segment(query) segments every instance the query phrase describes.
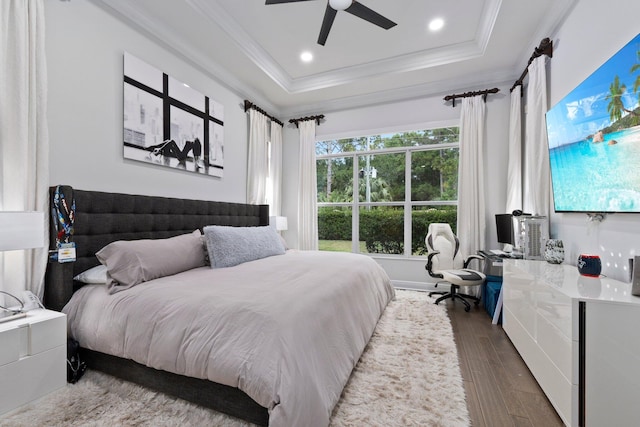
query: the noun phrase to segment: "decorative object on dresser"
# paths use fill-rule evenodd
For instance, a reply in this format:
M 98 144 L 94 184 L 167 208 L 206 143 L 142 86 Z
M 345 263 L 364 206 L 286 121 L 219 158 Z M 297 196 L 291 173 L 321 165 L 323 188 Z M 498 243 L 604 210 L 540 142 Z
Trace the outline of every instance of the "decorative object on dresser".
M 563 241 L 559 239 L 548 239 L 545 245 L 544 258 L 547 262 L 554 264 L 561 264 L 564 260 L 564 250 Z
M 445 307 L 435 305 L 425 292 L 405 291 L 399 290 L 379 320 L 372 338 L 353 371 L 331 416 L 330 426 L 400 425 L 466 427 L 470 425 L 464 390 L 451 323 Z M 247 424 L 215 411 L 188 403 L 91 369 L 76 385 L 67 387 L 0 420 L 10 425 L 66 425 L 70 413 L 74 413 L 74 423 L 78 425 L 178 425 L 239 427 Z
M 579 255 L 577 264 L 578 270 L 581 275 L 592 277 L 599 277 L 602 268 L 600 256 L 596 255 L 581 254 Z

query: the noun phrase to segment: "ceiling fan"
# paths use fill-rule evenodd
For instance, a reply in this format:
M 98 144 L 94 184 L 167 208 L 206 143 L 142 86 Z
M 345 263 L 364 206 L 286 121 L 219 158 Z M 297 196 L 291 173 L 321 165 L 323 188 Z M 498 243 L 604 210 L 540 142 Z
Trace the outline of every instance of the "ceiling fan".
M 343 10 L 353 15 L 385 29 L 390 29 L 397 24 L 367 7 L 355 0 L 328 0 L 328 1 L 318 40 L 318 44 L 325 46 L 328 35 L 336 16 L 337 12 Z M 311 0 L 266 0 L 266 5 L 297 2 Z

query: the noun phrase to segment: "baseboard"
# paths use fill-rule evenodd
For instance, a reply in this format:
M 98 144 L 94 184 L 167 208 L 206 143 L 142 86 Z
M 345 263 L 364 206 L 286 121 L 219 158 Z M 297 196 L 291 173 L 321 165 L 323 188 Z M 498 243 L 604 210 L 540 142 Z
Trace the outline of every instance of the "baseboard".
M 395 289 L 403 289 L 423 291 L 449 290 L 449 284 L 438 284 L 437 288 L 434 283 L 430 283 L 409 281 L 393 280 L 391 282 Z

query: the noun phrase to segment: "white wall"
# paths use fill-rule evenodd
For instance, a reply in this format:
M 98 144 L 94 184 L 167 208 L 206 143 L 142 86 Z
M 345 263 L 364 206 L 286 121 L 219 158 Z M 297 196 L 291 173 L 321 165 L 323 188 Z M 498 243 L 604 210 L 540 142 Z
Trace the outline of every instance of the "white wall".
M 549 65 L 550 107 L 558 102 L 634 37 L 639 33 L 638 16 L 640 12 L 640 5 L 637 0 L 580 0 L 574 9 L 553 37 L 554 53 Z M 624 281 L 628 280 L 628 258 L 640 253 L 640 214 L 618 214 L 608 215 L 602 223 L 589 223 L 586 214 L 564 214 L 551 215 L 551 237 L 563 239 L 566 255 L 565 263 L 575 265 L 579 253 L 593 253 L 601 256 L 603 263 L 603 274 Z
M 241 98 L 170 50 L 164 48 L 147 36 L 135 31 L 90 1 L 46 1 L 46 9 L 49 92 L 50 184 L 66 184 L 83 189 L 242 202 L 246 199 L 247 126 Z M 122 159 L 122 55 L 126 50 L 225 105 L 225 178 L 219 179 Z M 551 35 L 554 41 L 554 58 L 549 62 L 550 106 L 556 103 L 638 33 L 637 16 L 640 11 L 636 0 L 581 0 L 555 34 Z M 609 215 L 602 224 L 588 224 L 586 216 L 577 214 L 553 214 L 551 220 L 551 236 L 564 239 L 568 263 L 574 264 L 579 252 L 594 252 L 603 256 L 603 273 L 619 279 L 627 279 L 627 259 L 636 254 L 636 242 L 640 237 L 640 216 L 629 214 Z M 413 129 L 427 123 L 459 119 L 460 107 L 453 108 L 442 101 L 442 95 L 432 97 L 338 112 L 325 112 L 326 119 L 318 128 L 318 137 L 324 137 L 387 129 Z M 508 93 L 509 84 L 498 94 L 489 96 L 487 105 L 486 188 L 487 200 L 487 246 L 496 247 L 493 214 L 503 211 L 505 202 L 506 156 L 509 102 Z M 295 246 L 297 218 L 298 131 L 287 125 L 284 134 L 284 214 L 289 218 L 290 230 L 284 234 L 290 245 Z M 379 260 L 396 281 L 425 281 L 424 262 L 384 258 Z
M 458 124 L 460 116 L 460 103 L 454 109 L 450 103 L 444 103 L 442 95 L 408 101 L 335 112 L 317 112 L 325 114 L 325 119 L 316 130 L 317 139 L 373 134 L 385 131 L 402 131 L 419 129 L 432 124 Z M 487 201 L 486 206 L 487 225 L 486 236 L 487 245 L 492 248 L 497 248 L 494 215 L 498 213 L 504 213 L 506 198 L 506 177 L 509 100 L 509 87 L 500 86 L 501 92 L 496 95 L 489 95 L 487 102 L 487 135 L 484 155 L 486 160 L 485 175 Z M 288 217 L 290 226 L 284 236 L 292 247 L 296 246 L 298 174 L 297 161 L 299 155 L 297 130 L 288 128 L 284 134 L 284 162 L 287 166 L 283 176 L 284 186 L 283 214 Z M 426 258 L 406 258 L 387 256 L 375 257 L 395 282 L 431 282 L 424 268 Z M 486 88 L 480 86 L 477 90 Z
M 50 185 L 69 184 L 79 189 L 238 202 L 246 202 L 247 126 L 246 114 L 240 106 L 244 100 L 227 89 L 172 52 L 162 47 L 147 36 L 137 32 L 90 1 L 46 1 L 46 43 L 49 84 Z M 225 154 L 224 177 L 220 179 L 189 172 L 151 165 L 123 158 L 123 54 L 125 50 L 224 105 Z

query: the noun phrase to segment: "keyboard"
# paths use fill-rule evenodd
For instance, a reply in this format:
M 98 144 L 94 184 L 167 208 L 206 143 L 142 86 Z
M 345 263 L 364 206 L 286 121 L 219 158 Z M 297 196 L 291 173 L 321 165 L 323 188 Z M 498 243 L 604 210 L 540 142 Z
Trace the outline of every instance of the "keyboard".
M 490 252 L 494 255 L 502 256 L 506 256 L 509 255 L 505 252 L 501 250 L 494 249 L 489 251 Z

